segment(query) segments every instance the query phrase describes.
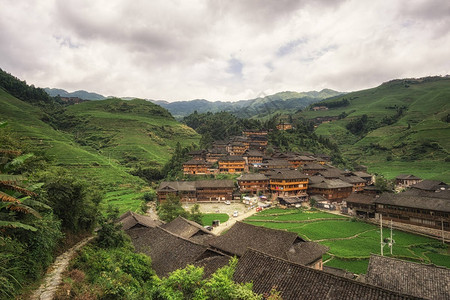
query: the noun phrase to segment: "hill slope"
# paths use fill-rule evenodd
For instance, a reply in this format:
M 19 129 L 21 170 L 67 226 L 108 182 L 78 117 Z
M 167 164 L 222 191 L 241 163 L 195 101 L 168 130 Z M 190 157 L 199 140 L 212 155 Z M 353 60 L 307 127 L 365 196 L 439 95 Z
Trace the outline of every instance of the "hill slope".
M 149 189 L 148 185 L 141 179 L 128 173 L 130 169 L 130 161 L 156 166 L 163 164 L 169 159 L 171 153 L 178 142 L 183 146 L 198 142 L 199 136 L 190 128 L 175 121 L 167 111 L 158 106 L 143 100 L 126 101 L 115 99 L 88 102 L 70 107 L 66 115 L 67 120 L 74 120 L 66 131 L 56 130 L 43 120 L 46 114 L 39 108 L 12 96 L 0 87 L 0 121 L 8 121 L 8 127 L 20 137 L 30 143 L 33 152 L 41 152 L 47 157 L 51 159 L 51 164 L 69 169 L 77 175 L 102 186 L 107 193 L 107 202 L 116 204 L 122 211 L 139 207 L 143 192 Z
M 272 95 L 249 100 L 242 100 L 235 102 L 223 102 L 219 101 L 213 102 L 203 99 L 199 99 L 188 101 L 169 102 L 163 101 L 152 101 L 155 103 L 169 110 L 175 117 L 180 118 L 189 115 L 195 111 L 199 113 L 210 112 L 218 112 L 223 111 L 230 112 L 241 118 L 251 118 L 256 117 L 261 118 L 276 112 L 302 109 L 312 103 L 342 94 L 342 93 L 327 89 L 325 89 L 319 92 L 315 91 L 298 93 L 299 92 L 282 92 Z
M 325 121 L 317 127 L 316 133 L 328 137 L 340 145 L 345 157 L 357 163 L 368 165 L 370 171 L 383 174 L 390 178 L 402 173 L 412 173 L 423 178 L 443 180 L 450 183 L 450 78 L 446 77 L 428 77 L 430 78 L 394 80 L 375 88 L 351 93 L 318 103 L 315 105 L 328 105 L 330 109 L 317 111 L 308 110 L 296 115 L 316 122 Z
M 85 90 L 80 90 L 73 92 L 67 92 L 65 89 L 48 88 L 43 89 L 52 97 L 60 96 L 63 97 L 77 97 L 84 100 L 103 100 L 107 98 L 105 96 L 96 93 L 84 91 Z

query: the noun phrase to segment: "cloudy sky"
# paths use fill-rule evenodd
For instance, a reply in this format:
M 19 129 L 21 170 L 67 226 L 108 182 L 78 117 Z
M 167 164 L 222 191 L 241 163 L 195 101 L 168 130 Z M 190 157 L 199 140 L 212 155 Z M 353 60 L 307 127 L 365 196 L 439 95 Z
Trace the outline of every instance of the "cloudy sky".
M 60 0 L 0 0 L 0 68 L 36 86 L 62 88 L 71 91 L 82 89 L 107 95 L 130 96 L 171 101 L 201 98 L 226 101 L 252 98 L 281 91 L 305 91 L 329 88 L 341 91 L 352 91 L 376 86 L 389 79 L 450 74 L 450 0 L 256 0 Z

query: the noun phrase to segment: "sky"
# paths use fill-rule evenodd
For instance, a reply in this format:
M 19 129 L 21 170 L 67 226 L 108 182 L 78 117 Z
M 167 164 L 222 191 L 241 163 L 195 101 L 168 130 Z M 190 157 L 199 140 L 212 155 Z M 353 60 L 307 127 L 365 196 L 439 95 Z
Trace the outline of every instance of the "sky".
M 347 92 L 374 87 L 393 79 L 450 74 L 450 0 L 192 0 L 0 0 L 0 68 L 30 84 L 40 87 L 62 88 L 68 91 L 85 90 L 107 96 L 132 97 L 171 101 L 198 99 L 229 101 L 248 99 L 283 91 L 307 91 L 327 88 Z

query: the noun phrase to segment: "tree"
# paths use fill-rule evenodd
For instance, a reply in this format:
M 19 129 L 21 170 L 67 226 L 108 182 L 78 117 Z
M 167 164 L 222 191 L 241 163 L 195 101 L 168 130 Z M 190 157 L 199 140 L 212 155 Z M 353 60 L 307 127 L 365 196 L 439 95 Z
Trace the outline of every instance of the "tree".
M 195 222 L 199 224 L 202 224 L 202 219 L 203 215 L 200 210 L 200 206 L 198 204 L 194 204 L 196 205 L 192 206 L 190 211 L 189 218 L 190 220 Z
M 178 196 L 168 195 L 167 199 L 159 205 L 158 211 L 157 212 L 159 217 L 162 221 L 169 222 L 173 220 L 179 216 L 181 216 L 185 218 L 188 218 L 188 212 L 183 209 L 180 199 Z

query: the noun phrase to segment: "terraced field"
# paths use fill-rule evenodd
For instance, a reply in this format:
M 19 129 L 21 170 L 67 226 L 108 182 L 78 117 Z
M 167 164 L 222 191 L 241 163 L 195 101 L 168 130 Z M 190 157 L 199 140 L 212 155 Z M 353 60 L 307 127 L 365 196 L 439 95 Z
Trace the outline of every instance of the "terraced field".
M 314 210 L 296 209 L 286 210 L 274 208 L 265 210 L 246 219 L 245 222 L 254 225 L 294 232 L 304 239 L 317 242 L 327 246 L 330 250 L 324 257 L 325 265 L 340 268 L 358 274 L 366 272 L 370 254 L 380 254 L 380 234 L 379 227 L 347 217 Z M 395 242 L 393 248 L 393 257 L 450 267 L 450 247 L 434 239 L 397 230 L 393 230 L 393 238 Z M 383 232 L 383 238 L 390 238 L 390 230 L 386 228 Z M 384 254 L 390 255 L 388 246 L 384 246 Z

